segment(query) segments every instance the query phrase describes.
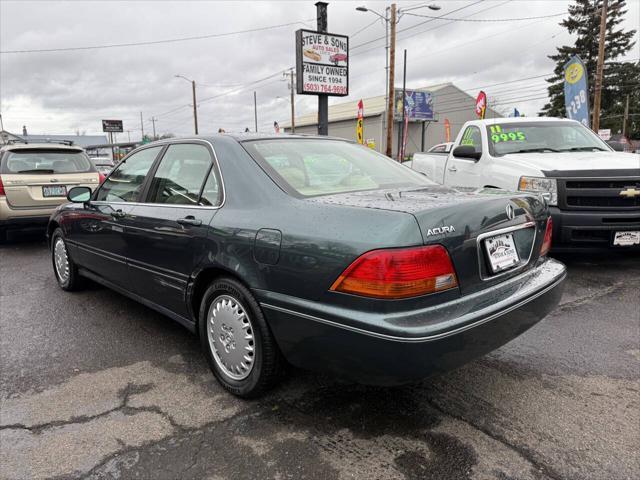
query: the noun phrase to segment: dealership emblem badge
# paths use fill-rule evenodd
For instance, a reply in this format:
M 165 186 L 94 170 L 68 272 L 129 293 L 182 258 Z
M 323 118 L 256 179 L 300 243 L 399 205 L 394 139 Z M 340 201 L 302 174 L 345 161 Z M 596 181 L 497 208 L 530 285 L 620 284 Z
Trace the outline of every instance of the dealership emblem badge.
M 514 207 L 510 204 L 509 203 L 506 207 L 506 213 L 509 220 L 513 220 L 515 217 L 515 212 Z
M 619 195 L 623 197 L 630 198 L 630 199 L 635 197 L 640 196 L 640 190 L 634 187 L 626 187 L 624 190 L 620 191 Z

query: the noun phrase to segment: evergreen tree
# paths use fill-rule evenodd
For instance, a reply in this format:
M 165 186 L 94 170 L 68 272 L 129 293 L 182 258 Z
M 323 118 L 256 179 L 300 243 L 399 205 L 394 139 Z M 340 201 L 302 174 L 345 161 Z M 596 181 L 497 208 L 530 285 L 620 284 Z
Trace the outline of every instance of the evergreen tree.
M 621 131 L 626 95 L 630 96 L 630 113 L 640 113 L 640 62 L 637 58 L 630 62 L 620 62 L 615 60 L 631 50 L 635 44 L 633 40 L 636 30 L 624 31 L 620 26 L 626 14 L 626 0 L 609 0 L 608 5 L 605 44 L 605 63 L 601 99 L 600 128 L 611 128 L 613 133 Z M 593 109 L 593 103 L 598 53 L 602 0 L 575 0 L 575 4 L 568 7 L 569 17 L 560 23 L 570 33 L 576 35 L 575 45 L 571 46 L 562 46 L 557 48 L 557 53 L 548 57 L 556 62 L 553 77 L 547 79 L 550 100 L 543 108 L 539 115 L 566 117 L 565 109 L 563 67 L 573 55 L 579 55 L 586 67 L 588 74 L 588 88 L 589 106 Z M 640 138 L 640 117 L 631 117 L 627 127 L 628 135 L 632 138 Z

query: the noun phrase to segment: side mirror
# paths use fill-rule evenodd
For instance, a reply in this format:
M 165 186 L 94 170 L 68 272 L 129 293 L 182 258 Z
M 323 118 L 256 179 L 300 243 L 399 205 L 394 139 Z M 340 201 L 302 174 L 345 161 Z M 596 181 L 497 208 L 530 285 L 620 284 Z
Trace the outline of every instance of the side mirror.
M 452 153 L 454 157 L 473 159 L 473 160 L 477 161 L 481 158 L 482 154 L 481 152 L 477 152 L 474 146 L 470 145 L 460 145 L 454 149 Z
M 83 203 L 89 201 L 91 197 L 91 190 L 89 187 L 81 186 L 71 188 L 67 194 L 67 198 L 70 202 L 79 203 Z
M 613 140 L 605 142 L 615 151 L 621 152 L 625 151 L 625 147 L 624 144 L 618 141 L 611 141 Z

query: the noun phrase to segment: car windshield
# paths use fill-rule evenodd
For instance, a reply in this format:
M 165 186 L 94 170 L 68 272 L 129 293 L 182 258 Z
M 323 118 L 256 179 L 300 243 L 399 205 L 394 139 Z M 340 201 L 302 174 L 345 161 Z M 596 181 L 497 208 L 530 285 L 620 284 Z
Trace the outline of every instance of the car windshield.
M 250 153 L 278 183 L 283 183 L 302 196 L 314 196 L 365 190 L 405 187 L 422 187 L 434 184 L 424 176 L 366 147 L 344 141 L 316 139 L 272 139 L 243 142 Z
M 52 150 L 36 149 L 22 149 L 9 152 L 4 163 L 3 169 L 3 173 L 56 174 L 65 173 L 79 173 L 91 171 L 93 170 L 91 163 L 85 153 L 77 150 L 70 150 L 66 151 L 61 149 Z
M 590 151 L 610 151 L 609 147 L 596 135 L 592 131 L 580 124 L 572 122 L 551 121 L 543 122 L 529 122 L 497 123 L 487 126 L 487 135 L 490 153 L 494 156 L 500 156 L 505 154 L 535 152 L 543 153 L 551 152 Z

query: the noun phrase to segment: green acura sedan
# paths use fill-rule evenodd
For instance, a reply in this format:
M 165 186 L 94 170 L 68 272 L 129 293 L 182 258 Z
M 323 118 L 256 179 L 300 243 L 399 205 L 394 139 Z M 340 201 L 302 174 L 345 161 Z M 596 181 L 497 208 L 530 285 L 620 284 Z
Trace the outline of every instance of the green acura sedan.
M 68 203 L 58 208 L 51 217 L 48 229 L 55 278 L 64 291 L 77 290 L 86 277 L 128 296 L 172 318 L 199 336 L 205 357 L 218 381 L 233 394 L 245 397 L 256 396 L 277 382 L 287 364 L 332 374 L 365 384 L 392 385 L 412 382 L 458 366 L 495 349 L 529 329 L 557 305 L 566 273 L 564 265 L 548 257 L 552 226 L 545 200 L 538 195 L 495 190 L 461 191 L 434 184 L 425 177 L 368 148 L 344 140 L 326 137 L 217 135 L 161 141 L 145 145 L 130 153 L 95 191 L 79 186 L 68 191 Z

